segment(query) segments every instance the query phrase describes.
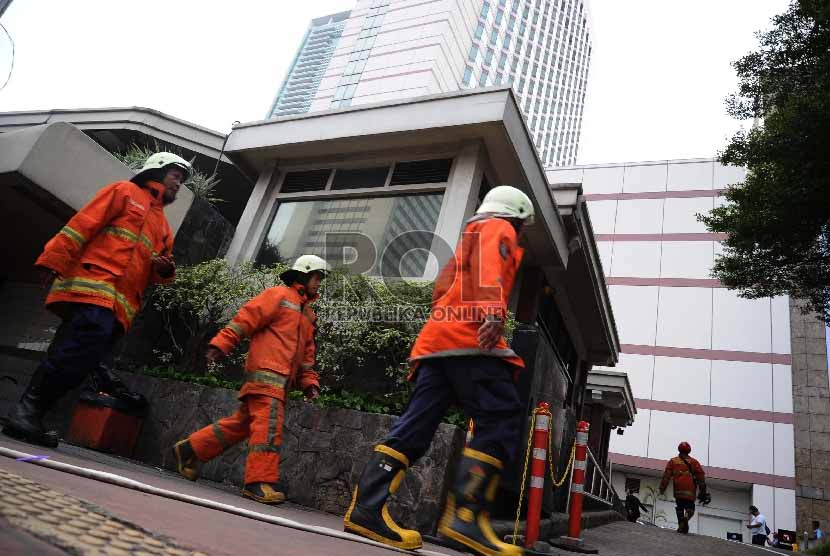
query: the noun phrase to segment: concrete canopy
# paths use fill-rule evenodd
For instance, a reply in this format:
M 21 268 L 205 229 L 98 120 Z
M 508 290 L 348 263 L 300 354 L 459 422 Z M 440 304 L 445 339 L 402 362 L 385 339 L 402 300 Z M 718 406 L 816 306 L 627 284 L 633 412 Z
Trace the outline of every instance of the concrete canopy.
M 589 342 L 589 360 L 597 364 L 613 366 L 617 363 L 620 344 L 599 254 L 587 206 L 583 196 L 581 184 L 557 184 L 551 186 L 553 194 L 571 238 L 569 244 L 570 258 L 568 267 L 564 274 L 567 298 L 590 299 L 593 295 L 593 302 L 580 306 L 579 317 L 580 325 L 590 330 L 603 330 L 607 335 L 603 338 L 588 334 Z M 557 296 L 559 304 L 568 303 L 560 291 Z M 609 354 L 607 346 L 613 346 Z M 603 361 L 603 356 L 610 356 Z
M 572 239 L 548 184 L 545 173 L 513 93 L 509 86 L 470 90 L 284 117 L 236 125 L 229 137 L 225 151 L 233 161 L 251 173 L 262 173 L 274 161 L 284 164 L 299 161 L 319 160 L 321 164 L 374 152 L 416 150 L 430 145 L 459 144 L 477 141 L 483 146 L 498 183 L 513 185 L 525 191 L 534 202 L 537 214 L 536 224 L 527 229 L 528 252 L 525 260 L 541 268 L 551 284 L 562 285 L 561 276 L 569 269 L 569 243 Z M 592 342 L 587 351 L 592 363 L 613 364 L 617 359 L 619 345 L 606 295 L 591 291 L 602 284 L 601 269 L 592 264 L 587 270 L 599 274 L 588 279 L 585 286 L 566 294 L 581 296 L 570 300 L 573 318 L 581 319 L 580 330 Z M 588 321 L 580 317 L 582 313 L 602 316 Z
M 233 223 L 237 223 L 252 189 L 253 179 L 236 166 L 225 156 L 221 154 L 226 135 L 168 115 L 158 111 L 141 107 L 120 108 L 64 109 L 8 112 L 0 113 L 0 134 L 17 131 L 35 126 L 58 123 L 69 123 L 82 131 L 109 152 L 124 152 L 132 145 L 142 145 L 154 149 L 157 143 L 159 148 L 177 151 L 189 160 L 193 157 L 195 166 L 208 175 L 212 173 L 220 156 L 222 163 L 218 165 L 217 174 L 220 181 L 214 193 L 223 200 L 216 208 Z
M 612 426 L 625 427 L 633 424 L 637 412 L 635 402 L 628 378 L 627 373 L 603 369 L 595 369 L 589 372 L 586 386 L 586 390 L 589 394 L 586 400 L 588 404 L 599 404 L 605 407 L 609 412 L 609 421 Z
M 31 127 L 13 132 L 0 134 L 0 189 L 3 201 L 0 205 L 0 235 L 14 242 L 14 248 L 9 247 L 4 263 L 6 273 L 25 275 L 30 272 L 34 257 L 53 234 L 104 185 L 115 181 L 129 179 L 134 173 L 83 133 L 70 124 L 58 123 Z M 193 200 L 193 194 L 183 187 L 177 201 L 164 210 L 174 232 L 178 230 Z
M 235 126 L 228 140 L 226 151 L 229 157 L 242 166 L 256 172 L 261 171 L 268 160 L 317 157 L 322 159 L 383 150 L 414 148 L 424 145 L 478 139 L 483 141 L 500 182 L 515 185 L 531 196 L 539 213 L 544 215 L 533 234 L 542 234 L 547 245 L 554 245 L 552 264 L 562 267 L 567 265 L 567 243 L 557 209 L 547 186 L 544 170 L 537 156 L 510 88 L 487 89 L 420 97 L 413 100 L 365 105 L 353 108 L 324 111 L 243 124 Z

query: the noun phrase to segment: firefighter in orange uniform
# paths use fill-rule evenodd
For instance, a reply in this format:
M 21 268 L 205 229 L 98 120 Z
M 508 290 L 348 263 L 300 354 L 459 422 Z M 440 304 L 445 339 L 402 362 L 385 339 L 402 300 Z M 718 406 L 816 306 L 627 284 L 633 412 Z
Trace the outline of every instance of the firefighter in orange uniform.
M 457 400 L 475 424 L 475 434 L 464 452 L 439 525 L 439 532 L 479 554 L 490 556 L 512 556 L 522 554 L 522 548 L 501 542 L 492 529 L 489 517 L 504 464 L 515 457 L 523 409 L 512 377 L 525 364 L 508 346 L 503 336 L 508 301 L 523 252 L 518 243 L 523 226 L 532 222 L 534 208 L 528 196 L 514 187 L 498 186 L 489 191 L 472 219 L 467 223 L 454 256 L 442 270 L 435 285 L 431 315 L 418 336 L 411 353 L 415 388 L 406 411 L 396 422 L 384 441 L 376 446 L 360 478 L 344 521 L 344 530 L 399 548 L 411 550 L 423 546 L 418 531 L 403 529 L 393 521 L 388 512 L 386 501 L 402 482 L 406 469 L 425 453 L 446 411 Z
M 112 183 L 101 190 L 47 244 L 35 264 L 52 283 L 45 306 L 62 318 L 44 361 L 38 366 L 21 399 L 11 413 L 3 432 L 9 436 L 51 447 L 58 446 L 58 433 L 45 431 L 42 422 L 43 415 L 68 391 L 80 385 L 90 372 L 109 356 L 118 338 L 126 332 L 140 307 L 143 291 L 152 283 L 169 283 L 175 279 L 175 265 L 172 257 L 173 233 L 164 215 L 163 207 L 175 201 L 178 191 L 193 169 L 188 162 L 171 153 L 160 152 L 149 157 L 143 167 L 131 180 Z
M 679 455 L 669 460 L 665 469 L 659 488 L 660 495 L 664 494 L 670 480 L 673 482 L 673 489 L 676 502 L 676 510 L 678 522 L 678 532 L 685 534 L 689 533 L 689 521 L 695 512 L 695 503 L 696 495 L 701 503 L 708 504 L 711 500 L 705 484 L 705 474 L 699 462 L 688 454 L 692 451 L 689 442 L 681 442 L 678 447 Z
M 285 494 L 278 489 L 280 450 L 286 393 L 292 386 L 298 386 L 310 401 L 319 395 L 318 375 L 314 370 L 315 349 L 314 334 L 316 317 L 310 305 L 318 296 L 319 285 L 330 267 L 322 258 L 312 255 L 303 255 L 297 259 L 291 269 L 279 275 L 285 285 L 268 288 L 243 306 L 229 324 L 210 341 L 206 357 L 211 363 L 228 354 L 245 338 L 250 338 L 250 346 L 245 365 L 245 382 L 239 394 L 240 406 L 236 413 L 198 431 L 176 444 L 173 449 L 179 473 L 189 480 L 197 480 L 199 472 L 198 465 L 216 457 L 228 448 L 248 438 L 248 449 L 243 496 L 268 504 L 278 504 L 285 501 Z

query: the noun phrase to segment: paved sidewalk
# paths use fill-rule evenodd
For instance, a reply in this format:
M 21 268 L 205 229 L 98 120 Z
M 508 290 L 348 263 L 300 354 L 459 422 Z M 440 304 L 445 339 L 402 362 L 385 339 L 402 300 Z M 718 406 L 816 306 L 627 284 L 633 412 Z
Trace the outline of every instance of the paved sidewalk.
M 62 494 L 88 508 L 95 508 L 109 519 L 147 533 L 151 537 L 165 540 L 174 548 L 215 556 L 236 556 L 244 552 L 272 556 L 316 555 L 361 556 L 387 556 L 395 552 L 383 548 L 298 530 L 144 493 L 0 456 L 0 473 L 15 475 Z M 0 446 L 34 455 L 42 455 L 61 462 L 115 474 L 161 488 L 303 523 L 342 531 L 342 517 L 324 513 L 288 503 L 278 506 L 266 506 L 241 497 L 238 488 L 204 481 L 192 483 L 164 470 L 141 465 L 131 461 L 64 444 L 56 451 L 18 442 L 0 434 Z M 425 545 L 426 549 L 454 556 L 461 554 L 443 547 Z M 0 496 L 5 497 L 5 482 L 0 475 Z M 25 512 L 26 504 L 22 500 L 13 505 Z M 0 552 L 0 554 L 28 554 L 28 552 Z M 150 554 L 169 554 L 151 550 Z M 125 556 L 112 550 L 113 556 Z
M 205 556 L 204 554 L 183 549 L 168 539 L 153 534 L 110 516 L 106 512 L 80 500 L 70 497 L 18 475 L 0 469 L 0 513 L 10 524 L 50 544 L 64 549 L 69 552 L 86 556 L 150 556 L 154 554 L 169 556 Z
M 694 534 L 682 535 L 673 530 L 647 525 L 630 523 L 625 520 L 601 527 L 584 531 L 585 542 L 600 549 L 600 556 L 770 556 L 782 553 L 793 554 L 786 552 Z
M 169 556 L 235 556 L 245 553 L 279 556 L 297 555 L 388 556 L 396 552 L 382 548 L 303 531 L 124 488 L 0 456 L 0 555 L 58 556 L 67 553 L 53 546 L 60 546 L 82 555 L 143 556 L 147 554 Z M 241 497 L 236 487 L 203 481 L 192 483 L 164 470 L 145 466 L 132 461 L 64 444 L 57 450 L 40 448 L 0 436 L 0 446 L 74 465 L 115 474 L 157 487 L 303 523 L 342 531 L 342 517 L 324 513 L 288 503 L 274 507 L 265 506 Z M 584 531 L 586 542 L 598 548 L 601 556 L 764 556 L 778 551 L 697 535 L 680 535 L 673 531 L 645 525 L 619 522 Z M 462 554 L 443 547 L 425 544 L 425 549 L 453 556 Z

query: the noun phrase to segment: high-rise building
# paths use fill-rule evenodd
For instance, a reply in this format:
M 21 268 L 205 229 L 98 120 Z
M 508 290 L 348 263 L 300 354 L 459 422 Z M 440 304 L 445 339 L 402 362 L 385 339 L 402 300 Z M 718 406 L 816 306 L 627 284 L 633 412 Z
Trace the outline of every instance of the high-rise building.
M 406 98 L 476 87 L 512 84 L 544 165 L 553 166 L 572 164 L 576 162 L 591 53 L 591 26 L 587 0 L 358 0 L 350 13 L 331 16 L 325 33 L 331 49 L 307 62 L 304 68 L 313 66 L 314 71 L 299 72 L 300 59 L 304 60 L 316 23 L 330 18 L 319 18 L 314 21 L 271 113 L 275 116 Z M 291 80 L 313 73 L 316 78 L 303 80 L 301 88 Z
M 547 171 L 550 183 L 581 183 L 595 233 L 620 338 L 621 352 L 617 369 L 627 372 L 638 410 L 634 425 L 611 439 L 612 481 L 619 493 L 633 487 L 651 509 L 658 525 L 676 524 L 673 499 L 660 499 L 655 492 L 667 460 L 676 455 L 679 442 L 691 442 L 692 454 L 705 468 L 714 503 L 699 508 L 690 525 L 693 532 L 726 538 L 728 532 L 746 535 L 747 508 L 751 503 L 761 509 L 772 529 L 796 529 L 796 494 L 807 490 L 797 488 L 795 447 L 799 447 L 794 427 L 799 409 L 792 392 L 799 351 L 795 331 L 791 341 L 791 321 L 794 314 L 788 297 L 743 299 L 710 276 L 714 259 L 721 251 L 722 234 L 710 233 L 696 216 L 724 204 L 723 189 L 744 179 L 744 169 L 722 165 L 712 158 L 584 166 Z M 817 370 L 825 356 L 822 339 L 818 341 Z M 807 514 L 798 520 L 806 526 L 811 518 Z M 826 380 L 826 366 L 816 374 Z
M 317 91 L 323 74 L 326 70 L 343 31 L 345 24 L 349 17 L 349 12 L 341 12 L 312 20 L 284 81 L 268 113 L 268 117 L 282 116 L 307 112 Z

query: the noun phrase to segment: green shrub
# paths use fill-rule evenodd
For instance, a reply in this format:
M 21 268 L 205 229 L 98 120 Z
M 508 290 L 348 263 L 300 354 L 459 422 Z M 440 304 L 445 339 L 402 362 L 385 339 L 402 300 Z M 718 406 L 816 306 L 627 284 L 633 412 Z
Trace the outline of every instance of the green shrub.
M 816 556 L 830 556 L 830 543 L 826 543 L 814 548 L 805 551 L 805 554 L 808 554 Z
M 317 315 L 316 358 L 322 386 L 321 404 L 372 412 L 398 414 L 405 408 L 412 386 L 406 379 L 409 372 L 407 361 L 411 347 L 428 314 L 432 298 L 432 282 L 403 280 L 385 281 L 335 270 L 322 284 L 320 298 L 313 304 Z M 246 263 L 232 267 L 223 258 L 178 268 L 176 281 L 172 285 L 156 288 L 150 301 L 161 315 L 171 350 L 158 352 L 157 364 L 146 368 L 140 372 L 211 385 L 238 384 L 248 343 L 241 344 L 230 357 L 208 368 L 203 357 L 208 341 L 231 319 L 242 305 L 263 290 L 279 283 L 279 274 L 288 267 L 281 263 L 265 266 Z M 512 317 L 508 322 L 508 338 L 516 326 Z M 454 414 L 449 421 L 464 424 L 460 414 Z

